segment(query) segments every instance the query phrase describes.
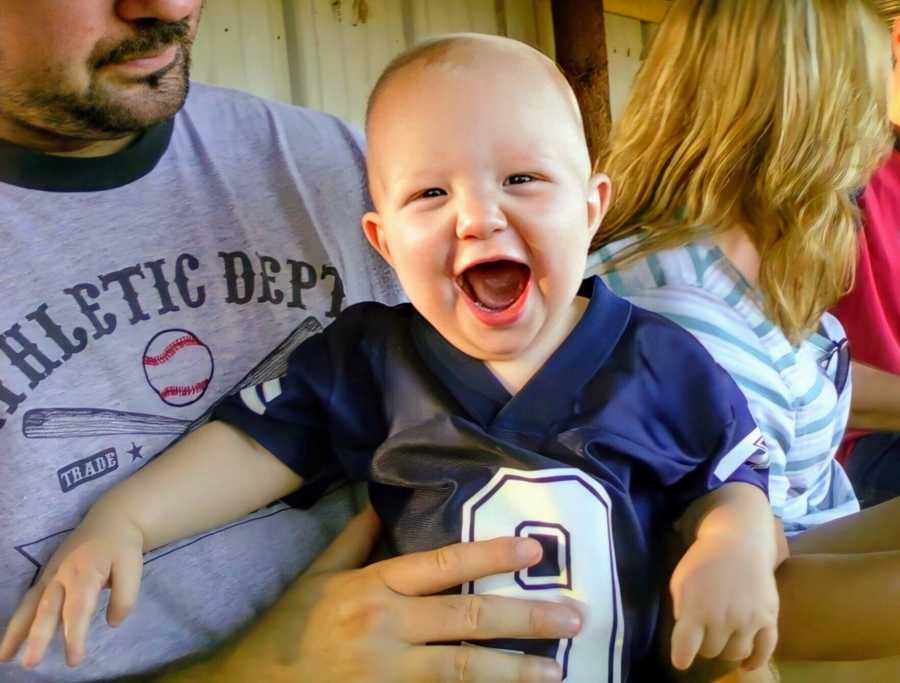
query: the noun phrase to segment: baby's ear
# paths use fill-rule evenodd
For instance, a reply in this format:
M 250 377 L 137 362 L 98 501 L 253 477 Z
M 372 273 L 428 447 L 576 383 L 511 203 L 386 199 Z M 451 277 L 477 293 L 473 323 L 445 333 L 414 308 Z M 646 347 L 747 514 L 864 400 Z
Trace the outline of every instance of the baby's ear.
M 606 174 L 600 173 L 596 173 L 591 176 L 588 182 L 587 206 L 588 210 L 588 227 L 592 237 L 597 231 L 609 207 L 612 195 L 612 187 L 610 179 Z
M 363 231 L 367 239 L 374 249 L 393 267 L 390 251 L 385 236 L 381 216 L 376 212 L 368 212 L 361 218 L 361 223 Z

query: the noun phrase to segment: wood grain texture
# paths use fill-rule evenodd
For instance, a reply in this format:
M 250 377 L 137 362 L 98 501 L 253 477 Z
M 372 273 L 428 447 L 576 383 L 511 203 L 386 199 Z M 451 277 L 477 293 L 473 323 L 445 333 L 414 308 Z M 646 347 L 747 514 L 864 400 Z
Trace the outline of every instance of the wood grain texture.
M 611 124 L 608 63 L 606 44 L 603 3 L 592 0 L 554 0 L 552 10 L 555 38 L 556 59 L 572 86 L 578 99 L 584 119 L 586 136 L 592 160 L 601 158 L 608 142 Z

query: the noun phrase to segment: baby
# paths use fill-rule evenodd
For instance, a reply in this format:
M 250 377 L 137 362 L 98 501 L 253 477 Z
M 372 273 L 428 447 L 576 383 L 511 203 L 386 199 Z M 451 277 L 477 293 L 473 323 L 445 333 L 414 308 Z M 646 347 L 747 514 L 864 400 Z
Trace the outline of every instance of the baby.
M 766 494 L 765 448 L 740 391 L 691 336 L 681 329 L 612 295 L 597 278 L 582 281 L 588 247 L 610 201 L 609 179 L 592 174 L 576 99 L 552 61 L 513 40 L 466 34 L 434 39 L 397 58 L 385 71 L 371 95 L 367 121 L 370 189 L 376 210 L 363 216 L 362 227 L 373 247 L 392 265 L 412 303 L 392 308 L 368 303 L 350 307 L 323 333 L 307 340 L 292 354 L 286 376 L 243 391 L 217 408 L 215 418 L 101 498 L 56 553 L 15 614 L 0 648 L 0 657 L 12 657 L 24 642 L 24 665 L 38 664 L 61 617 L 71 665 L 83 659 L 87 624 L 105 584 L 111 588 L 111 622 L 120 622 L 136 599 L 145 551 L 233 520 L 292 492 L 307 499 L 341 476 L 370 481 L 370 496 L 397 554 L 501 536 L 529 536 L 541 542 L 543 558 L 529 569 L 462 585 L 462 592 L 577 600 L 583 616 L 581 632 L 569 641 L 509 640 L 483 644 L 555 659 L 567 682 L 641 680 L 640 667 L 650 658 L 665 582 L 664 538 L 677 522 L 690 546 L 670 580 L 676 623 L 672 638 L 672 663 L 684 669 L 698 653 L 760 666 L 773 651 L 776 639 L 775 538 Z

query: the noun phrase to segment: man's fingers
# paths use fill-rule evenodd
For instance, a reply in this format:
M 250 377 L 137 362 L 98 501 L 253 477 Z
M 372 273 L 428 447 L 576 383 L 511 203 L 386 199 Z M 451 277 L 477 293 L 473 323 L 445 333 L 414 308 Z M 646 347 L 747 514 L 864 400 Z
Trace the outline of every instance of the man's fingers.
M 673 666 L 677 669 L 685 670 L 690 667 L 698 653 L 703 642 L 705 632 L 702 624 L 683 618 L 675 623 L 671 638 L 671 658 Z
M 747 671 L 752 671 L 764 665 L 772 658 L 777 642 L 778 636 L 776 627 L 772 626 L 760 630 L 756 635 L 752 654 L 742 662 L 741 667 Z
M 342 531 L 308 568 L 307 573 L 312 574 L 353 569 L 362 566 L 369 557 L 380 533 L 380 520 L 370 504 L 360 513 L 354 517 Z
M 22 659 L 23 665 L 28 668 L 36 666 L 43 658 L 57 628 L 64 599 L 64 586 L 52 580 L 46 587 L 39 601 L 34 619 L 28 634 Z
M 107 623 L 113 627 L 118 626 L 127 616 L 137 602 L 143 569 L 143 557 L 136 553 L 122 553 L 113 563 L 110 577 L 111 593 L 106 615 Z
M 434 594 L 479 578 L 517 570 L 528 567 L 539 561 L 542 552 L 540 544 L 533 539 L 517 538 L 500 538 L 492 540 L 451 545 L 432 551 L 411 554 L 390 559 L 372 565 L 369 570 L 377 572 L 387 586 L 396 592 L 409 596 Z
M 43 584 L 39 584 L 28 591 L 8 624 L 3 638 L 0 642 L 0 661 L 9 661 L 15 656 L 28 634 L 30 627 L 33 622 L 36 611 L 44 589 Z
M 70 666 L 76 666 L 80 664 L 84 656 L 84 643 L 91 618 L 95 611 L 100 592 L 103 587 L 103 580 L 98 576 L 88 577 L 76 584 L 67 586 L 65 593 L 65 599 L 62 610 L 62 617 L 65 645 L 66 662 Z
M 550 659 L 526 655 L 509 654 L 485 647 L 464 645 L 460 646 L 424 646 L 412 648 L 403 657 L 400 680 L 419 681 L 432 681 L 436 683 L 458 683 L 462 681 L 469 683 L 559 683 L 563 674 L 558 664 Z
M 398 611 L 400 638 L 407 642 L 421 644 L 457 640 L 479 640 L 497 638 L 565 638 L 575 636 L 581 627 L 581 616 L 573 607 L 562 604 L 518 599 L 487 595 L 453 595 L 415 598 L 405 598 Z

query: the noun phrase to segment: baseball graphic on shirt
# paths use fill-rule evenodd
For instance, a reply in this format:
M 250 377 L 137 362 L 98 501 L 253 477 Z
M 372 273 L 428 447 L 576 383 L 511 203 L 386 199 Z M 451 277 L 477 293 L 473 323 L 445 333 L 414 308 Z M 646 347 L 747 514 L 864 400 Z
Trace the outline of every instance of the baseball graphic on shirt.
M 145 376 L 150 386 L 166 405 L 179 407 L 189 405 L 200 399 L 206 391 L 212 378 L 214 370 L 214 363 L 211 351 L 195 334 L 183 329 L 169 329 L 158 333 L 150 341 L 145 348 L 142 359 Z

